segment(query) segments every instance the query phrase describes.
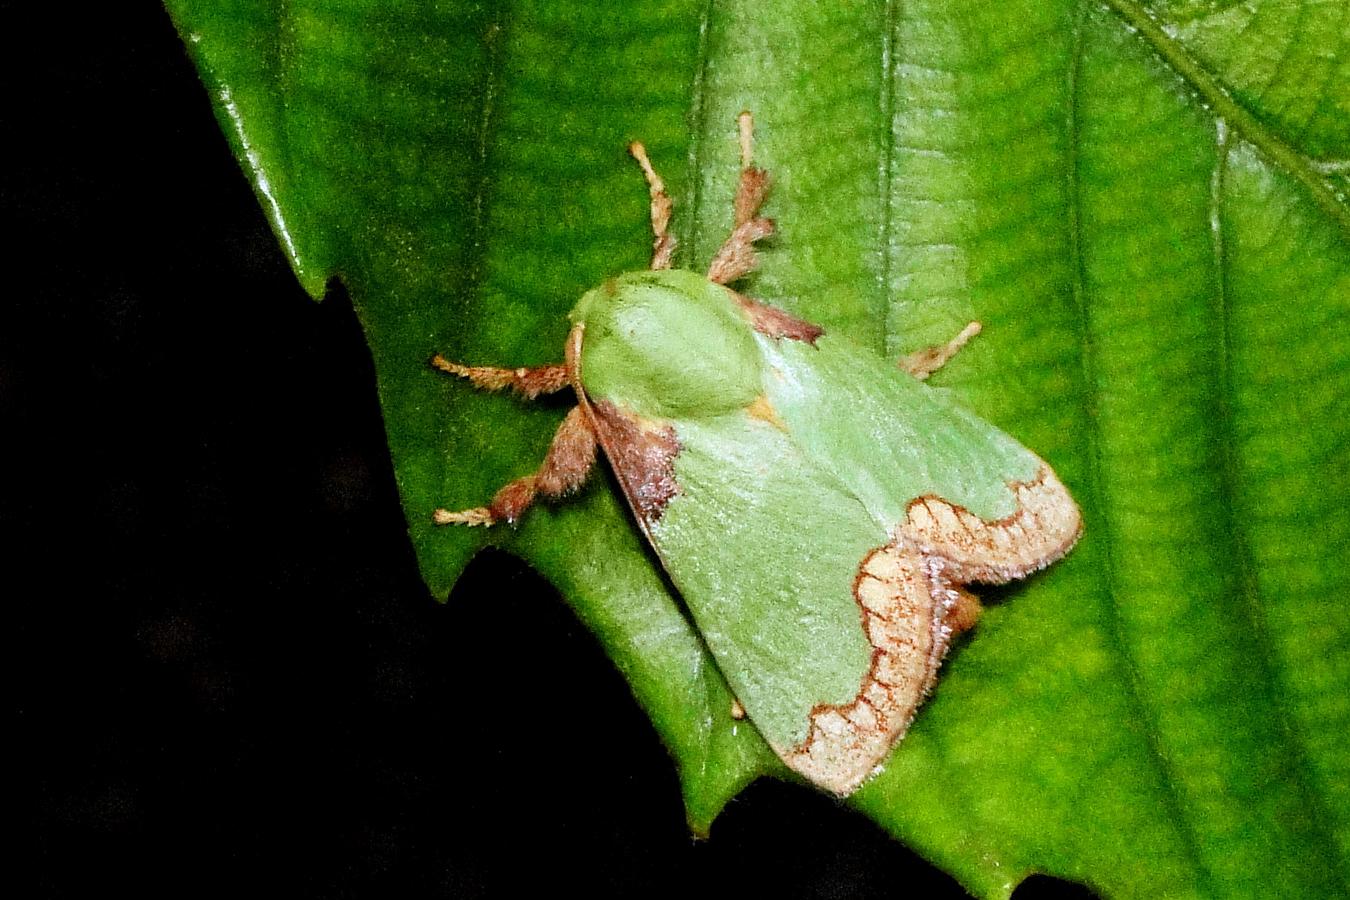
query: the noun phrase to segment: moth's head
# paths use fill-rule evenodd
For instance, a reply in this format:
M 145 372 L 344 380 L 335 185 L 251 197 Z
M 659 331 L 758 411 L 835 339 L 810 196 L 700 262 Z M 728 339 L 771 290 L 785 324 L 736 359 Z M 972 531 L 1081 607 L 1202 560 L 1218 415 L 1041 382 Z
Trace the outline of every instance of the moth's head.
M 571 313 L 572 322 L 585 324 L 580 363 L 581 382 L 590 397 L 614 401 L 632 411 L 653 418 L 718 416 L 748 406 L 763 392 L 762 358 L 750 326 L 730 291 L 693 272 L 678 270 L 630 272 L 609 280 L 584 295 Z

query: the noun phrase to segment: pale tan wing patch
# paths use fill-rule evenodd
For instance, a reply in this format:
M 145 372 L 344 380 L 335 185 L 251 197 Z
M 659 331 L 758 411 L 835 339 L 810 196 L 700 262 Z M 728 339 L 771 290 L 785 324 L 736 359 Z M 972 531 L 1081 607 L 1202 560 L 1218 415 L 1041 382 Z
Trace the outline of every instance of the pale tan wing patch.
M 1033 481 L 1011 483 L 1019 505 L 1015 513 L 1002 520 L 988 522 L 960 507 L 930 495 L 911 501 L 906 521 L 900 526 L 900 532 L 911 539 L 925 555 L 942 558 L 944 576 L 957 585 L 971 582 L 1002 583 L 1028 575 L 1056 561 L 1071 549 L 1082 531 L 1081 515 L 1069 492 L 1045 463 Z
M 952 634 L 947 621 L 947 612 L 958 600 L 942 573 L 941 562 L 926 559 L 903 535 L 894 541 L 870 553 L 863 561 L 854 585 L 854 594 L 862 612 L 863 624 L 873 649 L 872 664 L 854 700 L 846 705 L 819 705 L 810 713 L 811 725 L 806 739 L 798 748 L 775 748 L 787 765 L 815 783 L 843 796 L 849 794 L 867 779 L 907 729 L 920 703 L 932 685 Z
M 910 504 L 906 520 L 895 529 L 893 542 L 871 552 L 861 563 L 853 590 L 873 652 L 872 663 L 853 702 L 843 705 L 819 705 L 811 711 L 808 737 L 798 748 L 775 748 L 791 768 L 825 788 L 845 796 L 864 783 L 906 731 L 919 705 L 932 687 L 953 634 L 970 628 L 979 617 L 979 601 L 960 586 L 972 581 L 1000 583 L 1029 574 L 1060 558 L 1073 546 L 1081 531 L 1081 515 L 1065 487 L 1045 464 L 1031 482 L 1009 484 L 1019 502 L 1015 514 L 990 523 L 959 507 L 935 497 L 920 497 Z

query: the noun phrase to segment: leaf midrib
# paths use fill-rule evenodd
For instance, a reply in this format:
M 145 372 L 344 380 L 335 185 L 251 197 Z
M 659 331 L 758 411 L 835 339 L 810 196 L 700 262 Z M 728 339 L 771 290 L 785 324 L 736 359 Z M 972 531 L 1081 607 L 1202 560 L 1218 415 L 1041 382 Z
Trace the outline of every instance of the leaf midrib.
M 1155 18 L 1134 0 L 1105 0 L 1107 6 L 1130 27 L 1136 30 L 1171 69 L 1191 86 L 1216 114 L 1271 160 L 1303 185 L 1311 197 L 1345 232 L 1350 233 L 1350 210 L 1320 176 L 1312 160 L 1292 147 L 1271 128 L 1231 97 L 1216 77 L 1176 40 L 1169 36 Z

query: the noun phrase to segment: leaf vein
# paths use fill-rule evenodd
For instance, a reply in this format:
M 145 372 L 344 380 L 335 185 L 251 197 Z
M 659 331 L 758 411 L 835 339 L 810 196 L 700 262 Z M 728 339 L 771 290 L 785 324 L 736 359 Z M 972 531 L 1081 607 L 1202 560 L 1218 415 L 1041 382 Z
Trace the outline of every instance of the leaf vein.
M 1319 779 L 1308 755 L 1306 738 L 1301 734 L 1281 697 L 1293 696 L 1292 690 L 1284 689 L 1290 680 L 1271 639 L 1269 622 L 1261 602 L 1261 594 L 1253 566 L 1251 544 L 1244 518 L 1237 511 L 1241 480 L 1236 448 L 1240 439 L 1233 402 L 1234 392 L 1232 307 L 1228 287 L 1229 256 L 1222 228 L 1223 190 L 1229 150 L 1229 136 L 1223 118 L 1216 125 L 1216 158 L 1211 182 L 1210 213 L 1215 279 L 1215 311 L 1218 327 L 1218 398 L 1216 420 L 1220 448 L 1219 487 L 1223 500 L 1224 532 L 1228 535 L 1235 572 L 1237 604 L 1247 620 L 1248 629 L 1258 654 L 1247 662 L 1264 670 L 1258 683 L 1272 687 L 1270 702 L 1266 704 L 1283 756 L 1291 762 L 1293 788 L 1316 814 L 1307 817 L 1308 833 L 1324 847 L 1324 859 L 1339 860 L 1336 841 L 1328 823 L 1337 819 L 1325 801 L 1326 791 L 1313 790 Z M 1350 884 L 1343 866 L 1340 872 L 1343 883 Z
M 1206 888 L 1203 894 L 1215 896 L 1213 875 L 1200 852 L 1195 826 L 1184 813 L 1185 808 L 1170 761 L 1164 753 L 1156 716 L 1145 702 L 1138 666 L 1123 636 L 1119 606 L 1113 532 L 1103 480 L 1103 463 L 1099 420 L 1096 413 L 1099 390 L 1096 353 L 1092 342 L 1091 317 L 1086 295 L 1086 278 L 1083 256 L 1081 196 L 1079 173 L 1080 133 L 1079 127 L 1080 73 L 1085 38 L 1086 4 L 1079 4 L 1074 22 L 1067 78 L 1067 110 L 1066 191 L 1072 297 L 1078 312 L 1081 373 L 1085 410 L 1088 481 L 1093 502 L 1087 505 L 1100 511 L 1094 530 L 1100 535 L 1102 583 L 1106 600 L 1104 637 L 1110 642 L 1124 672 L 1123 687 L 1130 705 L 1137 711 L 1143 737 L 1158 773 L 1168 817 L 1174 824 L 1186 855 Z
M 699 19 L 699 38 L 691 93 L 690 112 L 692 134 L 688 154 L 688 181 L 691 186 L 688 221 L 685 231 L 688 248 L 684 254 L 683 266 L 687 268 L 697 268 L 699 244 L 703 237 L 704 192 L 702 175 L 708 114 L 708 72 L 711 56 L 711 33 L 716 0 L 707 0 Z
M 1307 157 L 1295 149 L 1246 107 L 1234 100 L 1216 77 L 1176 40 L 1166 33 L 1158 21 L 1135 0 L 1106 0 L 1107 5 L 1123 22 L 1146 40 L 1165 63 L 1194 89 L 1217 116 L 1223 118 L 1266 156 L 1302 184 L 1314 201 L 1346 232 L 1350 232 L 1350 207 L 1343 203 Z
M 883 9 L 880 107 L 883 152 L 879 153 L 880 233 L 880 293 L 885 299 L 880 323 L 881 345 L 889 349 L 891 345 L 891 333 L 889 309 L 892 303 L 891 288 L 893 283 L 895 244 L 894 175 L 900 148 L 896 133 L 896 110 L 898 69 L 895 57 L 895 48 L 898 26 L 898 0 L 886 0 Z
M 697 245 L 703 233 L 702 222 L 704 197 L 702 177 L 708 110 L 708 71 L 711 55 L 711 33 L 716 0 L 707 0 L 699 17 L 699 37 L 691 92 L 690 113 L 692 134 L 688 154 L 688 182 L 691 186 L 688 221 L 685 230 L 689 247 L 684 254 L 683 266 L 697 269 Z M 706 776 L 714 751 L 713 742 L 705 738 L 694 743 L 698 752 L 696 763 L 700 775 Z M 705 723 L 711 722 L 714 691 L 706 676 L 700 679 L 700 686 L 706 714 Z M 699 657 L 700 666 L 708 661 L 708 651 L 705 645 Z M 705 733 L 711 733 L 711 724 L 705 724 Z

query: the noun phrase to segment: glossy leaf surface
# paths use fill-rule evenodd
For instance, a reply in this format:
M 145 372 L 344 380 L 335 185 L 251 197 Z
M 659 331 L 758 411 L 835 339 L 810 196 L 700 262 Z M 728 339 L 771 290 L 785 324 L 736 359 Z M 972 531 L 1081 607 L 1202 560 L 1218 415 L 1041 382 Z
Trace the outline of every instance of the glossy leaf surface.
M 1033 870 L 1081 880 L 1108 896 L 1333 896 L 1350 890 L 1350 516 L 1350 52 L 1350 5 L 1312 2 L 894 2 L 757 4 L 748 2 L 406 4 L 168 0 L 230 137 L 304 285 L 317 296 L 334 276 L 347 284 L 367 332 L 412 539 L 431 590 L 443 597 L 470 556 L 487 540 L 520 554 L 554 583 L 623 670 L 679 765 L 691 822 L 699 829 L 751 778 L 782 771 L 752 730 L 729 719 L 729 695 L 606 477 L 571 502 L 535 510 L 517 531 L 432 528 L 432 508 L 474 506 L 537 463 L 565 407 L 479 394 L 428 369 L 434 351 L 472 363 L 519 365 L 559 360 L 569 309 L 585 289 L 647 260 L 646 192 L 624 146 L 641 137 L 675 194 L 681 264 L 703 266 L 729 227 L 737 111 L 755 111 L 759 162 L 777 177 L 769 209 L 781 231 L 744 289 L 893 356 L 945 339 L 974 317 L 986 331 L 934 381 L 1049 460 L 1086 511 L 1087 537 L 1065 563 L 1000 595 L 974 636 L 953 653 L 934 697 L 885 771 L 851 802 L 984 896 L 1001 897 Z

